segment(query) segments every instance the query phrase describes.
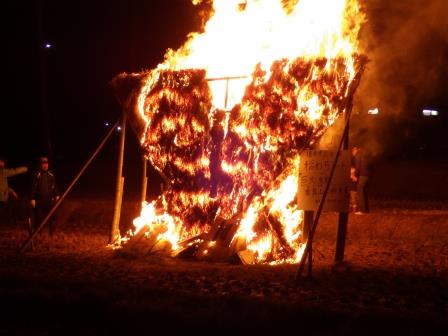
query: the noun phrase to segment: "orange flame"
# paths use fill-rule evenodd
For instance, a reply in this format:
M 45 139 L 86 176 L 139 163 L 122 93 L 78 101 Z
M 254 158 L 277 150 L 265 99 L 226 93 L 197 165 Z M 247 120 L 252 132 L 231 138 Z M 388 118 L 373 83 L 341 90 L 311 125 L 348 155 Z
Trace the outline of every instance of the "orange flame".
M 241 100 L 245 88 L 250 82 L 249 74 L 259 62 L 263 70 L 268 71 L 275 60 L 286 59 L 293 60 L 298 57 L 324 57 L 328 59 L 334 59 L 341 56 L 350 60 L 352 55 L 357 52 L 357 36 L 364 18 L 356 0 L 305 0 L 284 2 L 275 0 L 214 0 L 210 19 L 206 22 L 203 33 L 191 33 L 188 40 L 178 51 L 168 50 L 165 61 L 158 69 L 178 70 L 194 68 L 206 70 L 208 78 L 219 78 L 237 76 L 248 76 L 246 79 L 233 80 L 230 85 L 229 109 Z M 225 83 L 221 82 L 213 82 L 210 86 L 214 97 L 213 102 L 215 107 L 223 108 Z M 353 65 L 350 61 L 347 65 L 353 74 Z
M 247 249 L 253 252 L 258 262 L 299 262 L 304 247 L 300 240 L 303 215 L 295 202 L 298 189 L 298 166 L 301 149 L 313 144 L 344 110 L 349 89 L 357 70 L 357 36 L 364 18 L 356 0 L 214 0 L 210 16 L 201 33 L 192 33 L 185 44 L 177 51 L 168 50 L 164 61 L 157 68 L 146 74 L 136 102 L 136 110 L 145 124 L 141 139 L 149 160 L 167 181 L 167 189 L 160 198 L 149 204 L 143 204 L 141 216 L 134 221 L 135 233 L 145 226 L 159 238 L 170 242 L 172 249 L 177 249 L 179 241 L 210 231 L 210 226 L 219 219 L 237 227 L 231 241 L 242 240 Z

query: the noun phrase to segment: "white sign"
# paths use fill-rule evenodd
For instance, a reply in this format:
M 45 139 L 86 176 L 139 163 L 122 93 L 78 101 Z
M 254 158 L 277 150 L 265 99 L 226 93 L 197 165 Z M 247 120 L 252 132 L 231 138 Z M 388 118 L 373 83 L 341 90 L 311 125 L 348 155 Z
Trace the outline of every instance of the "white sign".
M 337 151 L 321 150 L 309 150 L 303 152 L 300 158 L 298 198 L 297 198 L 299 209 L 317 211 L 327 184 L 335 157 Z M 323 211 L 345 212 L 349 210 L 349 186 L 351 159 L 351 153 L 348 151 L 342 151 L 339 157 L 323 208 Z

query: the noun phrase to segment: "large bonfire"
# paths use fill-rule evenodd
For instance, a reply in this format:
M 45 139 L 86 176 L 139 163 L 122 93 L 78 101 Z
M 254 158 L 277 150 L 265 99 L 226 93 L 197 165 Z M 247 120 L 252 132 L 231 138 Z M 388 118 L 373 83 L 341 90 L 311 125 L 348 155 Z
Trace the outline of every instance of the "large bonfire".
M 134 222 L 135 229 L 128 236 L 146 237 L 152 246 L 176 253 L 189 246 L 197 257 L 213 255 L 213 251 L 250 252 L 255 262 L 264 263 L 299 262 L 305 244 L 301 239 L 302 213 L 297 203 L 300 151 L 311 148 L 351 103 L 364 62 L 357 52 L 357 37 L 363 17 L 356 0 L 215 0 L 202 32 L 190 34 L 188 41 L 178 51 L 168 50 L 164 61 L 155 69 L 143 73 L 119 75 L 113 80 L 122 104 L 149 160 L 165 181 L 164 191 L 156 200 L 142 205 L 141 215 Z

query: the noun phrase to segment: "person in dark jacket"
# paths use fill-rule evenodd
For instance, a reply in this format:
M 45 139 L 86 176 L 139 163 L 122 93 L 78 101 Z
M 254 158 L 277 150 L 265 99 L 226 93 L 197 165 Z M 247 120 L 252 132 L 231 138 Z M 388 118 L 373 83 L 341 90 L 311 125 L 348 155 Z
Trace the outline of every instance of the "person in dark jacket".
M 371 174 L 371 162 L 370 158 L 363 148 L 355 145 L 352 149 L 352 154 L 354 158 L 355 168 L 355 175 L 357 183 L 357 190 L 358 202 L 357 211 L 354 213 L 358 215 L 361 214 L 369 213 L 367 189 L 369 178 Z
M 59 194 L 55 177 L 52 172 L 49 171 L 49 161 L 47 157 L 40 157 L 40 169 L 34 174 L 31 186 L 31 205 L 34 209 L 34 230 L 36 230 L 51 210 L 56 201 L 59 199 Z M 54 219 L 49 222 L 49 228 L 50 236 L 54 234 L 56 222 Z

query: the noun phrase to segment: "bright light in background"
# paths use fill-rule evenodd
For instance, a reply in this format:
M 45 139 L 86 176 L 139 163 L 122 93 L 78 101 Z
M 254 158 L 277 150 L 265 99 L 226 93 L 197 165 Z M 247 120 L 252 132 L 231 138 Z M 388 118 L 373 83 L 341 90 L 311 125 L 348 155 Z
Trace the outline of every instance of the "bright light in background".
M 438 116 L 439 114 L 440 113 L 436 110 L 428 109 L 424 109 L 422 112 L 424 116 Z
M 104 123 L 105 127 L 109 127 L 110 126 L 109 122 L 106 122 Z
M 118 132 L 120 132 L 122 128 L 120 127 L 122 126 L 118 126 L 117 129 Z
M 368 109 L 368 114 L 375 115 L 379 114 L 379 110 L 377 107 L 369 110 Z
M 50 43 L 45 43 L 44 46 L 47 50 L 48 49 L 52 48 L 52 44 Z

